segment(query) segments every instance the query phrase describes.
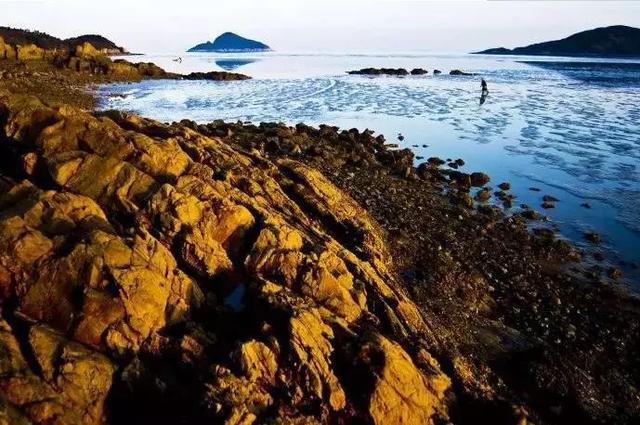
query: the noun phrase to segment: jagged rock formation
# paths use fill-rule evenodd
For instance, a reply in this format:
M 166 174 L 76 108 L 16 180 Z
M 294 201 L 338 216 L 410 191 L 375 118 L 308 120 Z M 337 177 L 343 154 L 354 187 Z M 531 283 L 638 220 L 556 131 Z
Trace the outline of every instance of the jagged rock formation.
M 89 34 L 71 38 L 65 40 L 65 43 L 71 47 L 82 45 L 86 42 L 90 44 L 103 54 L 108 55 L 120 55 L 128 53 L 126 49 L 118 46 L 110 40 L 100 35 L 94 34 Z
M 269 160 L 256 151 L 243 151 L 180 124 L 168 125 L 122 113 L 92 114 L 70 107 L 51 108 L 32 97 L 1 93 L 0 98 L 0 144 L 2 176 L 0 194 L 0 288 L 3 320 L 0 324 L 0 411 L 12 422 L 73 423 L 129 422 L 138 418 L 162 423 L 215 421 L 229 424 L 341 422 L 424 424 L 447 417 L 446 393 L 451 383 L 430 354 L 424 339 L 429 330 L 415 304 L 402 292 L 389 268 L 391 260 L 375 224 L 365 211 L 318 172 L 291 159 Z

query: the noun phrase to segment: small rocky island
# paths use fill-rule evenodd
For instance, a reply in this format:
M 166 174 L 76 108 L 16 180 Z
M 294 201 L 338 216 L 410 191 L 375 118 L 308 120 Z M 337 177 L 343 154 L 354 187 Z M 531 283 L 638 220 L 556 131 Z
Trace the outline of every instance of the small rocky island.
M 512 55 L 570 56 L 629 57 L 640 57 L 640 29 L 622 25 L 618 25 L 583 31 L 572 35 L 564 39 L 533 44 L 528 46 L 509 49 L 504 47 L 487 49 L 473 54 Z
M 196 45 L 187 51 L 189 52 L 207 52 L 230 53 L 259 52 L 264 52 L 273 50 L 269 46 L 261 42 L 243 37 L 231 32 L 226 32 L 219 36 L 212 42 L 207 42 Z

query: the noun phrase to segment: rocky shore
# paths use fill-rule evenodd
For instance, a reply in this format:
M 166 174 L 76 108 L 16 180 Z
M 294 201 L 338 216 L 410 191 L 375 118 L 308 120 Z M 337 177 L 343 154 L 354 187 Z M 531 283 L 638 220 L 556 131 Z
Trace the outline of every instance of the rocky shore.
M 251 79 L 250 77 L 239 73 L 214 71 L 192 73 L 185 75 L 168 72 L 152 63 L 134 63 L 121 59 L 113 60 L 105 54 L 103 49 L 97 49 L 90 43 L 85 41 L 71 49 L 45 49 L 35 45 L 19 46 L 5 43 L 0 36 L 0 88 L 4 88 L 12 92 L 29 93 L 37 96 L 49 103 L 60 104 L 70 104 L 90 109 L 95 106 L 95 96 L 87 90 L 87 86 L 112 82 L 132 82 L 148 79 L 234 81 Z
M 639 381 L 640 303 L 607 276 L 590 273 L 580 262 L 580 251 L 555 235 L 533 210 L 523 207 L 510 216 L 503 211 L 515 198 L 506 182 L 495 187 L 496 204 L 481 202 L 493 192 L 489 175 L 465 168 L 464 161 L 431 158 L 416 168 L 411 150 L 397 150 L 373 132 L 301 125 L 183 122 L 166 124 L 117 111 L 92 113 L 93 97 L 86 85 L 110 81 L 162 77 L 154 65 L 122 65 L 77 53 L 65 61 L 0 62 L 5 76 L 0 86 L 0 417 L 8 423 L 69 424 L 81 423 L 370 424 L 497 424 L 634 423 L 640 415 Z

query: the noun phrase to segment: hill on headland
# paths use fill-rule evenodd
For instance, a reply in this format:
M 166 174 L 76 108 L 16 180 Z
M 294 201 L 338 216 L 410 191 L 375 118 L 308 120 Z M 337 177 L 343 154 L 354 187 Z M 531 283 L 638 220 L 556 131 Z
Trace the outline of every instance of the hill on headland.
M 92 44 L 95 48 L 108 54 L 116 54 L 127 53 L 126 49 L 118 46 L 113 42 L 102 36 L 93 34 L 80 36 L 66 39 L 61 39 L 42 32 L 6 27 L 0 27 L 0 36 L 6 44 L 17 45 L 25 45 L 32 44 L 40 48 L 49 50 L 54 49 L 72 49 L 86 42 Z
M 635 57 L 640 56 L 640 29 L 626 26 L 619 25 L 593 29 L 577 33 L 563 39 L 533 44 L 527 46 L 510 49 L 502 47 L 489 49 L 473 53 L 477 54 L 514 55 L 573 56 Z
M 231 32 L 226 32 L 219 36 L 212 42 L 207 42 L 196 45 L 187 51 L 189 52 L 252 52 L 269 51 L 272 49 L 269 46 L 259 41 L 248 39 Z

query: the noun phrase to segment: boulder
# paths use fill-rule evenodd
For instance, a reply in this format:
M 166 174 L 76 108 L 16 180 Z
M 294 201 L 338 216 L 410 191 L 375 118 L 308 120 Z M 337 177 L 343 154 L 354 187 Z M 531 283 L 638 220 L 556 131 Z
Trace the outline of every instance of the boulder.
M 25 423 L 46 424 L 55 423 L 86 424 L 103 423 L 105 414 L 104 409 L 105 400 L 111 385 L 115 366 L 107 357 L 86 348 L 79 344 L 69 341 L 46 326 L 38 325 L 30 327 L 28 334 L 23 341 L 18 341 L 11 326 L 2 320 L 0 326 L 0 367 L 2 371 L 0 378 L 0 391 L 3 396 L 3 402 L 7 404 L 10 419 L 8 423 Z M 30 350 L 32 357 L 29 361 L 24 357 L 21 347 Z
M 303 367 L 306 377 L 304 381 L 310 393 L 321 400 L 326 398 L 331 409 L 340 410 L 344 408 L 346 403 L 346 395 L 332 369 L 330 359 L 333 349 L 331 342 L 334 335 L 332 329 L 324 323 L 316 310 L 310 309 L 302 311 L 291 318 L 289 325 L 291 349 Z
M 475 172 L 470 174 L 470 181 L 472 186 L 480 187 L 485 185 L 486 184 L 490 181 L 490 177 L 486 174 L 481 172 Z
M 4 39 L 0 36 L 0 59 L 16 59 L 17 55 L 17 53 L 15 47 L 9 44 L 5 43 Z
M 409 355 L 397 344 L 378 334 L 374 334 L 367 337 L 367 342 L 360 348 L 359 361 L 373 372 L 375 377 L 373 390 L 369 397 L 368 411 L 372 421 L 375 425 L 394 424 L 419 425 L 432 423 L 433 416 L 446 417 L 446 406 L 444 402 L 445 392 L 449 389 L 451 382 L 441 371 L 436 361 L 426 352 L 422 354 L 423 358 L 427 358 L 432 369 L 428 375 L 423 374 L 416 366 Z
M 41 60 L 45 59 L 45 50 L 33 44 L 27 44 L 25 45 L 20 45 L 16 46 L 17 54 L 17 59 L 22 61 L 27 60 Z
M 474 75 L 474 74 L 455 69 L 456 70 L 451 70 L 449 74 L 455 76 L 470 76 Z

